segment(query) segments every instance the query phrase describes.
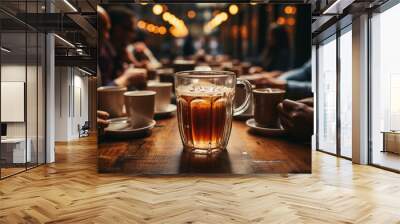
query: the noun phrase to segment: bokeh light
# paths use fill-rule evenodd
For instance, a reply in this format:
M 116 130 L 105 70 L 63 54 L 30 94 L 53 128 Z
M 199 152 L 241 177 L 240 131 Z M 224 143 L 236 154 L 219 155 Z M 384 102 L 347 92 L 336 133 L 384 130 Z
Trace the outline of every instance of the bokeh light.
M 191 19 L 195 18 L 196 16 L 196 12 L 193 10 L 189 10 L 187 13 L 187 17 Z
M 295 14 L 297 10 L 296 7 L 292 6 L 286 6 L 284 9 L 284 13 L 287 14 L 291 15 Z
M 280 25 L 284 25 L 286 23 L 286 19 L 283 17 L 278 17 L 277 21 L 275 22 Z
M 163 11 L 163 7 L 159 4 L 157 4 L 153 6 L 152 10 L 155 15 L 160 15 Z
M 230 5 L 229 8 L 229 13 L 232 15 L 236 15 L 238 13 L 239 9 L 239 7 L 237 5 L 233 4 L 234 5 Z

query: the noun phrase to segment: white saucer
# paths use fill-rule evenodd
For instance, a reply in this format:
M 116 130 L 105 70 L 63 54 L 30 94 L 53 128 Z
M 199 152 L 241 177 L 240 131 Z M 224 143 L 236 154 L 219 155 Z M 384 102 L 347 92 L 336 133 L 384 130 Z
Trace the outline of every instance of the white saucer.
M 124 137 L 129 136 L 146 133 L 146 132 L 150 130 L 155 126 L 156 122 L 154 119 L 148 126 L 140 128 L 132 128 L 130 125 L 127 117 L 122 117 L 118 118 L 114 118 L 108 120 L 110 123 L 108 127 L 104 129 L 106 135 L 120 137 Z
M 164 111 L 156 111 L 155 114 L 156 117 L 163 117 L 171 115 L 171 114 L 177 110 L 177 106 L 173 104 L 169 104 L 166 110 Z
M 268 136 L 280 136 L 285 134 L 287 132 L 282 127 L 280 128 L 269 128 L 257 126 L 257 123 L 256 123 L 254 118 L 247 120 L 246 123 L 247 126 L 250 127 L 250 130 L 256 133 Z

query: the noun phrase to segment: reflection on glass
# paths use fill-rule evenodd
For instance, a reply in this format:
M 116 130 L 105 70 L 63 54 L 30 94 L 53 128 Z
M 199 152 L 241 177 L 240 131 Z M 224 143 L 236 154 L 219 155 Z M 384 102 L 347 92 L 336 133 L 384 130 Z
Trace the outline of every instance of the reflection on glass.
M 397 27 L 400 20 L 400 5 L 397 5 L 380 14 L 374 15 L 371 20 L 372 32 L 372 74 L 371 82 L 372 94 L 371 104 L 372 136 L 372 163 L 398 170 L 400 170 L 400 141 L 392 141 L 400 138 L 398 133 L 391 133 L 390 140 L 385 142 L 389 145 L 384 146 L 385 141 L 383 132 L 400 131 L 400 105 L 399 101 L 400 89 L 400 64 L 398 59 L 398 55 L 400 51 L 400 45 L 397 43 L 400 38 L 400 33 L 398 29 L 393 29 L 393 27 Z
M 1 145 L 1 172 L 2 178 L 25 170 L 26 162 L 31 162 L 31 152 L 30 141 L 26 141 L 25 103 L 26 73 L 26 46 L 25 42 L 26 34 L 24 33 L 12 32 L 14 33 L 2 33 L 1 38 L 1 46 L 10 50 L 8 51 L 1 51 L 2 56 L 1 61 L 1 123 L 5 125 L 6 133 L 2 136 Z
M 5 25 L 0 27 L 0 31 L 1 35 L 0 44 L 2 48 L 0 64 L 1 66 L 1 111 L 2 137 L 0 149 L 0 177 L 3 178 L 45 162 L 45 78 L 44 74 L 45 56 L 45 35 L 21 23 L 15 23 L 10 30 L 10 26 Z M 16 10 L 21 15 L 26 12 L 29 13 L 40 13 L 44 11 L 45 0 L 40 1 L 0 1 L 0 6 Z M 15 19 L 0 12 L 0 17 L 11 21 Z
M 340 38 L 340 70 L 341 68 L 340 77 L 340 103 L 341 139 L 341 145 L 340 147 L 341 151 L 341 155 L 347 157 L 352 158 L 352 34 L 351 30 L 342 35 Z
M 318 119 L 318 148 L 321 150 L 333 153 L 336 153 L 336 40 L 335 39 L 325 44 L 320 46 L 318 50 L 319 63 L 318 72 Z

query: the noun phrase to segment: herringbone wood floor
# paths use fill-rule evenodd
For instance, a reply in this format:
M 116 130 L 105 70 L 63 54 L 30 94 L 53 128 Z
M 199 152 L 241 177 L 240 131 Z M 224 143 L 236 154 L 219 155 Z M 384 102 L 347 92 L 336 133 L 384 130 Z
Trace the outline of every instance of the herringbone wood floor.
M 77 142 L 57 145 L 57 163 L 43 166 L 19 175 L 0 181 L 0 223 L 173 223 L 386 223 L 400 223 L 400 175 L 367 166 L 353 165 L 348 161 L 318 152 L 313 152 L 313 175 L 274 175 L 227 177 L 135 177 L 111 174 L 98 174 L 96 168 L 96 143 L 93 137 Z

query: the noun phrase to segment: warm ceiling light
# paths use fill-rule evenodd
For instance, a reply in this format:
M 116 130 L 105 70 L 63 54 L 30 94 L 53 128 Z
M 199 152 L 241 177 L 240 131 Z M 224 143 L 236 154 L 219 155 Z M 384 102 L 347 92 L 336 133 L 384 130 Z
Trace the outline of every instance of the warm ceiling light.
M 160 26 L 162 27 L 159 27 L 159 33 L 162 35 L 166 34 L 167 31 L 165 27 L 164 26 Z
M 163 12 L 162 19 L 165 21 L 169 21 L 171 17 L 171 14 L 169 12 L 165 12 L 164 14 Z
M 145 29 L 146 25 L 146 22 L 145 22 L 141 20 L 137 22 L 139 23 L 137 24 L 140 29 Z
M 286 21 L 287 20 L 283 17 L 278 17 L 277 21 L 275 22 L 280 25 L 284 25 Z
M 250 5 L 254 5 L 253 6 L 258 4 L 255 2 L 250 2 Z
M 1 51 L 8 53 L 9 53 L 12 51 L 4 47 L 1 47 L 1 49 L 0 47 Z
M 221 18 L 220 16 L 221 20 L 222 21 L 226 21 L 228 18 L 228 14 L 224 12 L 222 13 L 221 14 Z
M 230 5 L 229 8 L 229 13 L 232 15 L 236 15 L 238 13 L 239 9 L 239 7 L 237 5 L 233 4 L 234 5 Z
M 163 10 L 163 7 L 159 4 L 157 4 L 153 6 L 152 10 L 155 15 L 159 15 L 162 14 Z
M 196 17 L 196 12 L 193 10 L 189 10 L 187 13 L 188 18 L 192 19 Z
M 287 14 L 291 14 L 292 10 L 292 7 L 291 6 L 287 6 L 284 8 L 284 12 Z
M 152 32 L 156 31 L 155 30 L 155 26 L 152 24 L 148 24 L 146 27 L 147 31 Z
M 148 4 L 147 2 L 141 2 L 140 4 L 144 6 Z
M 66 5 L 68 5 L 68 7 L 72 9 L 74 12 L 78 12 L 78 10 L 67 0 L 63 0 Z
M 292 14 L 295 14 L 297 10 L 296 7 L 290 6 L 286 6 L 284 9 L 285 14 L 290 14 L 288 15 Z
M 214 18 L 204 25 L 203 30 L 206 34 L 207 34 L 211 33 L 214 29 L 220 25 L 229 18 L 228 14 L 226 12 L 222 12 L 218 14 L 214 17 Z

